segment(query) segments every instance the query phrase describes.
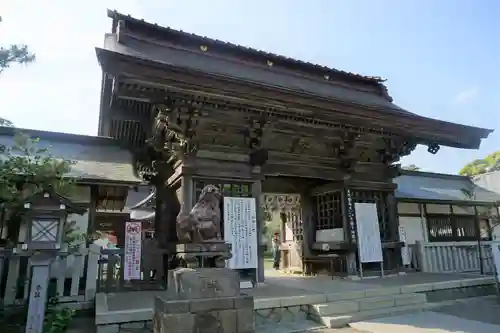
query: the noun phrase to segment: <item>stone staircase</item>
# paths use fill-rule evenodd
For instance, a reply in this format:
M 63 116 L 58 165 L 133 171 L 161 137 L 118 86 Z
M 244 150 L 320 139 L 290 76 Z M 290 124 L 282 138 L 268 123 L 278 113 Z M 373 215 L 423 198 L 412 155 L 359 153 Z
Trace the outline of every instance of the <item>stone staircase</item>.
M 332 328 L 337 328 L 345 326 L 352 322 L 383 317 L 412 312 L 416 312 L 421 311 L 427 307 L 426 295 L 423 293 L 408 293 L 404 294 L 396 294 L 361 298 L 345 300 L 340 299 L 332 302 L 310 305 L 309 308 L 309 318 L 322 323 L 327 327 Z

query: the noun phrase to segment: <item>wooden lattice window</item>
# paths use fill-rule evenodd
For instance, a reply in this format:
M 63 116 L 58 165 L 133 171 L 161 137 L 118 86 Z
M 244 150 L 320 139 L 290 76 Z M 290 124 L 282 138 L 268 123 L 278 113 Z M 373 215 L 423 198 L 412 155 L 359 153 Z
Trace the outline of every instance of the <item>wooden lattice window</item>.
M 427 215 L 426 221 L 427 225 L 429 241 L 432 242 L 445 241 L 449 241 L 453 240 L 453 230 L 452 221 L 450 217 L 445 215 Z
M 430 242 L 451 241 L 464 241 L 477 240 L 478 236 L 478 231 L 476 225 L 475 217 L 468 215 L 442 215 L 437 214 L 433 215 L 428 214 L 426 219 L 429 239 Z
M 342 213 L 342 209 L 341 192 L 334 192 L 316 196 L 316 211 L 317 215 L 316 222 L 316 230 L 321 230 L 339 228 L 343 228 Z
M 291 229 L 293 233 L 293 241 L 302 241 L 303 239 L 303 225 L 301 217 L 301 212 L 300 210 L 296 211 L 295 210 L 293 211 L 288 211 L 280 213 L 281 220 L 286 223 L 290 223 L 291 225 Z
M 460 240 L 478 240 L 478 229 L 477 231 L 475 216 L 453 216 L 452 220 L 454 221 L 456 233 L 456 238 Z

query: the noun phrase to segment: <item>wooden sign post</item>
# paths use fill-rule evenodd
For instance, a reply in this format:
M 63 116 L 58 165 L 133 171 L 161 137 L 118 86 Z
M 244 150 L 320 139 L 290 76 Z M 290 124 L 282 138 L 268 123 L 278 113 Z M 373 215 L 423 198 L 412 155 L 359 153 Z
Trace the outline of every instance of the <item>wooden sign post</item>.
M 50 269 L 50 265 L 54 257 L 47 253 L 43 254 L 37 254 L 30 258 L 30 262 L 32 269 L 32 276 L 29 300 L 28 314 L 27 318 L 26 333 L 42 333 L 43 329 L 45 314 Z

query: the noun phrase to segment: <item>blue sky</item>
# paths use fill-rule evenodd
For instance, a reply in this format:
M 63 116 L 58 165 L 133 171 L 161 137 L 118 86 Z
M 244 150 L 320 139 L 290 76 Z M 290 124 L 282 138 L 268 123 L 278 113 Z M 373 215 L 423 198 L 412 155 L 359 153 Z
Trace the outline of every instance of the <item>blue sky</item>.
M 482 157 L 500 148 L 500 82 L 500 2 L 493 0 L 419 0 L 312 0 L 308 1 L 290 0 L 211 0 L 141 0 L 89 0 L 82 2 L 55 0 L 36 1 L 16 0 L 2 4 L 0 32 L 0 43 L 21 42 L 29 44 L 37 54 L 38 62 L 27 67 L 16 66 L 4 72 L 0 78 L 0 116 L 13 121 L 16 126 L 91 135 L 96 135 L 100 92 L 100 71 L 93 47 L 102 45 L 104 33 L 110 31 L 111 23 L 106 14 L 106 8 L 115 9 L 163 25 L 349 71 L 386 78 L 389 91 L 398 105 L 422 115 L 496 130 L 478 151 L 442 148 L 437 155 L 431 155 L 422 147 L 403 160 L 404 164 L 416 164 L 428 171 L 455 173 L 468 161 Z

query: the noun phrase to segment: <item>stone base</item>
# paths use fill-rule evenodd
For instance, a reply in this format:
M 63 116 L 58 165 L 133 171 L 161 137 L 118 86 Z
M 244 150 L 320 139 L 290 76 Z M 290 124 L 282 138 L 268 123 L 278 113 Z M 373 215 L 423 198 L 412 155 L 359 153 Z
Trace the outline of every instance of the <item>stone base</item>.
M 233 297 L 206 298 L 189 300 L 168 300 L 158 297 L 155 299 L 153 323 L 154 333 L 193 333 L 197 332 L 202 333 L 253 333 L 255 330 L 254 326 L 253 297 L 249 296 L 237 296 Z
M 223 241 L 209 241 L 211 242 L 197 243 L 199 244 L 190 243 L 176 244 L 175 249 L 176 256 L 184 267 L 191 268 L 207 267 L 210 268 L 224 268 L 226 260 L 231 259 L 231 245 L 226 243 Z
M 168 275 L 169 281 L 168 285 L 167 296 L 155 298 L 153 321 L 154 333 L 249 333 L 254 332 L 254 297 L 240 294 L 240 282 L 238 272 L 224 268 L 200 268 L 194 269 L 182 268 L 169 271 Z

